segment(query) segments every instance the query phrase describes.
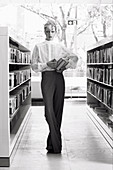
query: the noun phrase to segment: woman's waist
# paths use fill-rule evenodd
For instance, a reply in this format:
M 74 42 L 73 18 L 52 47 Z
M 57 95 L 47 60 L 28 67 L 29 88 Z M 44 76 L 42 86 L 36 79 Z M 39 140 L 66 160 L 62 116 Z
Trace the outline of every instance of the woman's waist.
M 49 76 L 53 75 L 62 74 L 62 72 L 59 72 L 54 69 L 50 69 L 52 70 L 44 70 L 40 73 L 42 73 L 42 75 L 48 74 Z
M 42 72 L 47 72 L 45 71 L 50 72 L 52 72 L 50 71 L 55 72 L 55 69 L 53 69 L 49 67 L 45 68 L 44 68 Z

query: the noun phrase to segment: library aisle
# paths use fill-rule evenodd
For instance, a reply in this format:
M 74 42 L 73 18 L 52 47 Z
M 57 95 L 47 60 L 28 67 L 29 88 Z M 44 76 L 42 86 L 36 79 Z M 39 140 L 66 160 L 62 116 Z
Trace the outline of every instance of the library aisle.
M 12 163 L 10 168 L 5 168 L 1 167 L 0 170 L 112 170 L 113 168 L 112 164 L 113 158 L 112 151 L 103 137 L 92 122 L 88 116 L 86 110 L 86 101 L 78 101 L 74 99 L 65 99 L 64 112 L 62 125 L 62 129 L 63 149 L 62 154 L 47 154 L 45 148 L 46 144 L 46 140 L 48 133 L 48 127 L 45 120 L 44 115 L 44 106 L 32 106 L 32 113 L 23 135 L 15 153 Z

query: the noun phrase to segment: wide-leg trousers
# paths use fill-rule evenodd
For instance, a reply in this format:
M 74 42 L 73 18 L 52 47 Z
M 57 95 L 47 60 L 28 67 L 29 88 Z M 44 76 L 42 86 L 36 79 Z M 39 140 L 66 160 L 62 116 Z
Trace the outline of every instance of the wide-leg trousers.
M 54 154 L 55 153 L 61 152 L 62 148 L 61 128 L 61 126 L 62 119 L 64 100 L 65 88 L 65 84 L 64 77 L 62 73 L 59 73 L 55 71 L 44 71 L 46 72 L 42 72 L 42 77 L 41 86 L 43 98 L 45 106 L 45 117 L 49 127 L 49 132 L 50 130 L 47 140 L 47 145 L 46 149 L 49 150 L 53 150 Z

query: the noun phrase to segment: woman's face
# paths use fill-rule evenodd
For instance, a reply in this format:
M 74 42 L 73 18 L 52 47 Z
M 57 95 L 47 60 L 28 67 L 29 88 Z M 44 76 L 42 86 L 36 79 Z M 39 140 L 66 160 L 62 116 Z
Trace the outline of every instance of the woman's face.
M 46 40 L 50 41 L 53 40 L 56 32 L 55 27 L 51 25 L 48 25 L 45 29 Z

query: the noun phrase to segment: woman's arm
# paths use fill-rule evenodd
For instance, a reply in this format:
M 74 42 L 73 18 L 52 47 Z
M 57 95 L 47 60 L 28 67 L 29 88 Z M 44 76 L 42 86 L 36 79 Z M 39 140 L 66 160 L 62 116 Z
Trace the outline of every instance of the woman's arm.
M 65 47 L 63 47 L 63 53 L 61 54 L 65 55 L 61 58 L 63 58 L 69 62 L 66 66 L 66 70 L 68 68 L 75 69 L 77 65 L 78 60 L 78 56 L 77 55 L 73 53 Z
M 39 51 L 37 46 L 36 44 L 33 50 L 32 56 L 32 60 L 31 65 L 33 71 L 37 73 L 38 72 L 40 72 L 44 70 L 47 66 L 47 64 L 45 63 L 40 63 L 39 55 Z
M 75 69 L 77 65 L 78 60 L 78 56 L 74 54 L 69 54 L 71 55 L 67 56 L 69 62 L 66 66 L 66 70 L 68 68 Z

